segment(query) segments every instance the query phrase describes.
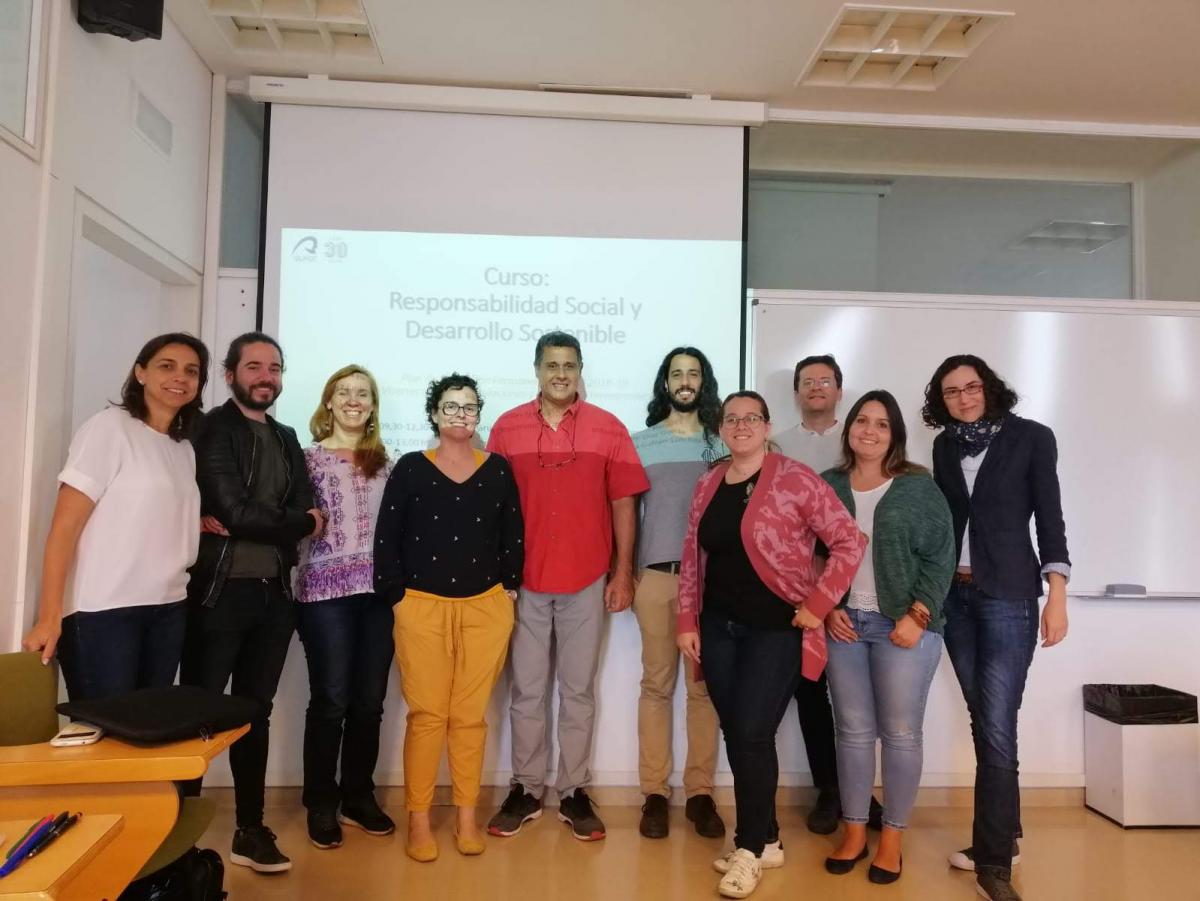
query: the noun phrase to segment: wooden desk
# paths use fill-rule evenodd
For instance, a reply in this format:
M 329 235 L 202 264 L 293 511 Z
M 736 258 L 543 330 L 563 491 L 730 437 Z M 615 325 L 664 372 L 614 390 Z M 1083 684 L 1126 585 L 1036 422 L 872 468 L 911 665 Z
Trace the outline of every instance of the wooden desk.
M 60 892 L 121 830 L 122 816 L 101 814 L 83 817 L 78 823 L 43 851 L 25 862 L 12 873 L 0 880 L 0 901 L 50 901 L 58 898 Z M 4 852 L 15 843 L 31 822 L 27 820 L 0 821 L 0 832 L 8 837 L 3 844 Z
M 0 820 L 28 820 L 65 809 L 91 814 L 111 814 L 123 817 L 123 827 L 103 853 L 93 858 L 57 896 L 65 901 L 98 901 L 115 899 L 163 841 L 178 817 L 179 797 L 174 782 L 201 777 L 212 760 L 246 732 L 249 726 L 220 733 L 207 741 L 198 739 L 153 747 L 135 746 L 108 736 L 95 745 L 70 748 L 52 748 L 48 743 L 0 748 Z

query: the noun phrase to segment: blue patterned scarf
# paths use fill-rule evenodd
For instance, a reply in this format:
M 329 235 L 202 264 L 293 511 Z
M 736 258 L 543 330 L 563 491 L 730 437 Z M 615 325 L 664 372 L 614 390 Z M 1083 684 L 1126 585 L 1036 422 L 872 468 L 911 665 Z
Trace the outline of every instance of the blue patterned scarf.
M 981 418 L 970 423 L 953 420 L 946 427 L 947 434 L 957 442 L 960 458 L 976 456 L 986 450 L 1004 423 L 1004 417 L 996 419 Z

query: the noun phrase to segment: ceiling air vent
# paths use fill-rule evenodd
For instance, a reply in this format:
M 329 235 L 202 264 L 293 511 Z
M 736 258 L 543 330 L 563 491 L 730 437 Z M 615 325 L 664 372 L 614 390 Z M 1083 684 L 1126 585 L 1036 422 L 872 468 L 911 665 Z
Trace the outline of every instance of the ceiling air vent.
M 794 85 L 933 91 L 950 75 L 1010 13 L 852 5 L 845 5 L 802 73 Z
M 361 0 L 200 0 L 232 49 L 245 52 L 365 58 L 379 59 L 379 55 Z

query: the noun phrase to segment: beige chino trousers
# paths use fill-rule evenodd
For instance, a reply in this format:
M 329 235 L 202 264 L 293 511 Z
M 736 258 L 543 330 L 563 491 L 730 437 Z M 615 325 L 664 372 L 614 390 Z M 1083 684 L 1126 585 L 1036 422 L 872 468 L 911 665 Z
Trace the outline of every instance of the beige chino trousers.
M 673 730 L 673 700 L 681 656 L 676 641 L 676 617 L 678 606 L 678 576 L 650 569 L 640 571 L 633 607 L 641 631 L 643 672 L 638 706 L 639 776 L 642 793 L 669 796 L 668 780 L 673 768 L 672 738 Z M 711 795 L 718 752 L 719 722 L 704 683 L 695 681 L 691 664 L 685 661 L 687 751 L 683 779 L 686 796 Z

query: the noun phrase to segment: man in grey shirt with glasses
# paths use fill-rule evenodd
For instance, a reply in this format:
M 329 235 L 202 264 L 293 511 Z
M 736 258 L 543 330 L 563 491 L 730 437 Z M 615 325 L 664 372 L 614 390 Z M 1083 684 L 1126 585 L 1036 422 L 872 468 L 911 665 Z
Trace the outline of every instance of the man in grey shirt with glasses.
M 772 437 L 782 453 L 809 466 L 818 474 L 841 461 L 841 427 L 837 420 L 837 406 L 842 397 L 842 372 L 832 354 L 807 357 L 796 364 L 793 381 L 794 397 L 802 419 L 797 425 Z
M 799 424 L 772 437 L 783 454 L 809 466 L 818 474 L 839 464 L 842 459 L 842 428 L 837 419 L 837 407 L 842 397 L 843 373 L 833 355 L 813 355 L 800 360 L 795 366 L 793 384 L 795 401 L 802 418 Z M 807 818 L 808 829 L 819 834 L 830 834 L 837 829 L 841 813 L 837 771 L 833 717 L 826 679 L 824 675 L 817 682 L 801 679 L 796 694 L 798 716 L 814 786 L 818 789 L 817 802 Z M 880 828 L 882 809 L 872 797 L 869 826 Z

